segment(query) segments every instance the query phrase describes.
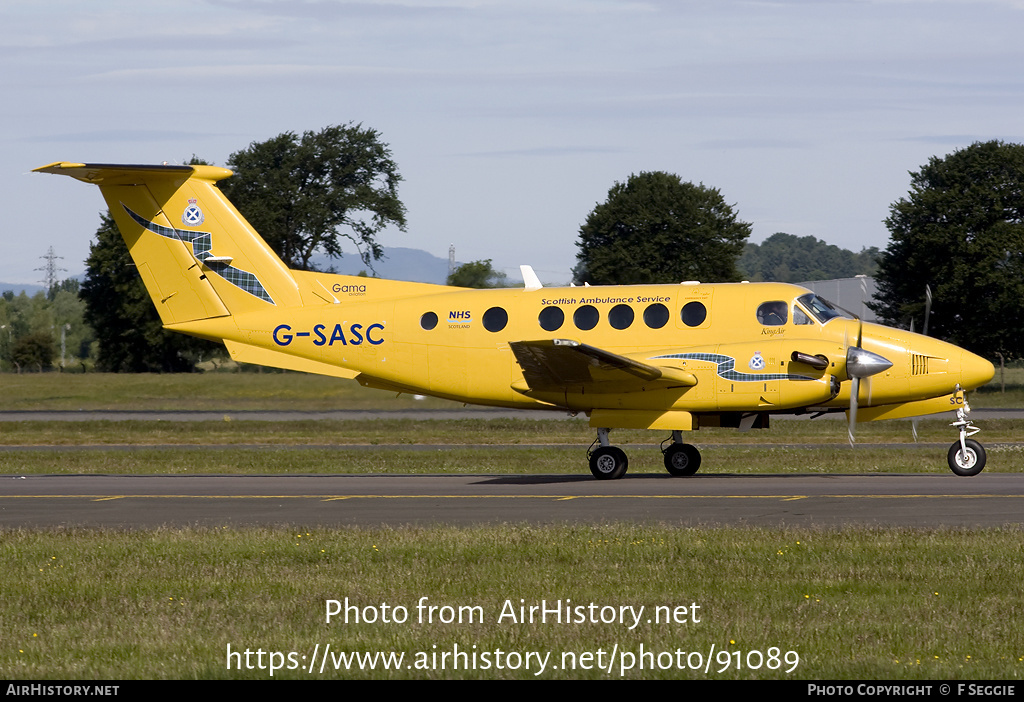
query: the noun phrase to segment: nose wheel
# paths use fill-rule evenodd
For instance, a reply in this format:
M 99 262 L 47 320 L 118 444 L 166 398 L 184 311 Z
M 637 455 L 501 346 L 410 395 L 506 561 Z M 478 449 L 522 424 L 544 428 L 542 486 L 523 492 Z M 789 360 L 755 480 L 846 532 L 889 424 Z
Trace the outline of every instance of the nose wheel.
M 979 442 L 969 437 L 981 431 L 968 420 L 970 409 L 965 398 L 963 407 L 956 409 L 957 421 L 950 424 L 959 430 L 959 440 L 951 445 L 947 456 L 948 464 L 952 472 L 959 476 L 973 476 L 978 474 L 984 469 L 987 459 L 985 450 Z
M 979 474 L 984 468 L 986 461 L 986 452 L 980 443 L 972 439 L 965 439 L 962 444 L 958 441 L 951 445 L 948 454 L 948 464 L 953 473 L 960 476 L 971 476 Z

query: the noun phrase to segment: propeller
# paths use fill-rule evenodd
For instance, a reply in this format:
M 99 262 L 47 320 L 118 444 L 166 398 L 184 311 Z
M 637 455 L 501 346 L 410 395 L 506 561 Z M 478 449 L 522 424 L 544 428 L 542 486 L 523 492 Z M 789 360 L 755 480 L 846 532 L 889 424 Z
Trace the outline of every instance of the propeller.
M 926 284 L 926 297 L 923 329 L 921 334 L 928 337 L 928 331 L 932 301 L 932 294 L 930 289 L 930 285 Z
M 886 370 L 892 366 L 892 362 L 880 355 L 865 349 L 861 346 L 862 340 L 863 322 L 858 318 L 857 336 L 856 344 L 850 346 L 847 338 L 846 372 L 851 381 L 848 437 L 852 447 L 855 440 L 857 410 L 859 402 L 860 380 L 877 374 Z
M 922 333 L 926 337 L 928 334 L 928 330 L 932 300 L 932 294 L 930 289 L 930 285 L 926 284 L 925 297 L 925 302 L 924 321 Z M 915 443 L 918 442 L 918 418 L 916 417 L 911 420 L 912 433 Z M 911 322 L 911 332 L 913 332 L 914 321 L 912 317 Z

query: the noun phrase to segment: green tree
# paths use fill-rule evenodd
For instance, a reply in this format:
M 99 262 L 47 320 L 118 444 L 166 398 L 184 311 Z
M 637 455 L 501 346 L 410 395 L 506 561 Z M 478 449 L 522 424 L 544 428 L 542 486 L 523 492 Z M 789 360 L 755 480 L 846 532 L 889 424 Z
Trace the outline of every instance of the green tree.
M 84 321 L 84 305 L 77 294 L 78 280 L 68 279 L 54 285 L 48 293 L 41 291 L 30 297 L 23 292 L 16 296 L 8 290 L 0 298 L 0 358 L 8 369 L 37 369 L 48 366 L 50 357 L 56 357 L 64 342 L 64 353 L 62 357 L 66 365 L 73 365 L 86 360 L 90 353 L 92 330 Z M 49 339 L 52 350 L 44 363 L 26 361 L 26 354 L 37 359 L 43 358 L 37 353 L 43 338 Z M 16 346 L 19 350 L 17 360 L 13 352 Z
M 485 259 L 459 265 L 447 278 L 447 285 L 468 288 L 494 288 L 507 287 L 507 277 L 504 272 L 493 270 L 491 259 Z
M 396 192 L 401 178 L 388 146 L 380 141 L 378 131 L 351 124 L 340 126 L 329 126 L 318 132 L 307 131 L 300 137 L 293 132 L 286 132 L 264 142 L 254 142 L 247 148 L 231 155 L 227 164 L 236 175 L 221 183 L 222 190 L 273 249 L 292 267 L 310 269 L 313 254 L 319 252 L 334 258 L 342 256 L 341 239 L 348 239 L 356 248 L 362 261 L 369 266 L 382 255 L 382 248 L 376 241 L 377 234 L 390 224 L 405 229 L 405 209 Z
M 709 282 L 735 281 L 739 279 L 736 262 L 750 233 L 750 225 L 740 221 L 717 189 L 682 181 L 677 175 L 661 172 L 643 172 L 633 175 L 624 183 L 617 183 L 610 189 L 606 202 L 597 205 L 580 229 L 575 277 L 579 283 L 606 284 L 676 283 L 685 280 L 699 280 Z
M 44 371 L 52 367 L 54 352 L 54 338 L 50 333 L 40 331 L 28 334 L 16 340 L 13 345 L 11 352 L 11 362 L 17 368 L 19 372 L 31 370 Z
M 105 213 L 86 262 L 86 277 L 81 286 L 80 296 L 85 303 L 85 319 L 93 329 L 98 343 L 97 368 L 109 372 L 177 372 L 194 370 L 194 363 L 203 356 L 209 357 L 222 349 L 219 344 L 164 330 L 158 315 L 120 234 L 109 213 Z
M 929 333 L 991 358 L 997 352 L 1016 357 L 1024 355 L 1024 315 L 1020 314 L 1024 292 L 1024 145 L 991 141 L 977 143 L 941 158 L 933 157 L 919 172 L 912 173 L 910 194 L 892 205 L 886 224 L 892 237 L 879 263 L 877 304 L 871 306 L 890 324 L 906 324 L 915 319 L 920 330 L 925 302 L 925 285 L 930 285 L 933 296 Z

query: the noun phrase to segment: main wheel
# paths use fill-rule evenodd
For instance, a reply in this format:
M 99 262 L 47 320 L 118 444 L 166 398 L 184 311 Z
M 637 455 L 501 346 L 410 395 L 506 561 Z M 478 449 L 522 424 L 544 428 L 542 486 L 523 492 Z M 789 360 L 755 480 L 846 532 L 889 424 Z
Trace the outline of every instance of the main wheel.
M 618 479 L 624 476 L 628 467 L 628 462 L 625 452 L 620 448 L 613 446 L 603 446 L 598 448 L 591 453 L 589 463 L 591 471 L 597 479 Z
M 986 452 L 980 443 L 972 439 L 965 439 L 966 452 L 961 449 L 961 445 L 959 441 L 952 443 L 948 453 L 948 464 L 953 473 L 959 476 L 973 476 L 979 474 L 986 465 Z
M 690 476 L 697 472 L 701 463 L 701 456 L 699 450 L 692 445 L 681 443 L 673 443 L 664 451 L 664 463 L 667 470 L 672 476 Z

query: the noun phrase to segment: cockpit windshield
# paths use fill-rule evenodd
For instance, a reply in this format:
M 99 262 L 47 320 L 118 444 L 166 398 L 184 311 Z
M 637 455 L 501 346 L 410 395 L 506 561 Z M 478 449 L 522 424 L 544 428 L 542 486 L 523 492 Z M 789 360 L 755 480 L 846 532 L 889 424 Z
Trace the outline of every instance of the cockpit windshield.
M 797 301 L 821 323 L 823 324 L 836 317 L 845 318 L 852 318 L 850 315 L 839 309 L 829 302 L 813 293 L 809 293 L 798 298 Z

